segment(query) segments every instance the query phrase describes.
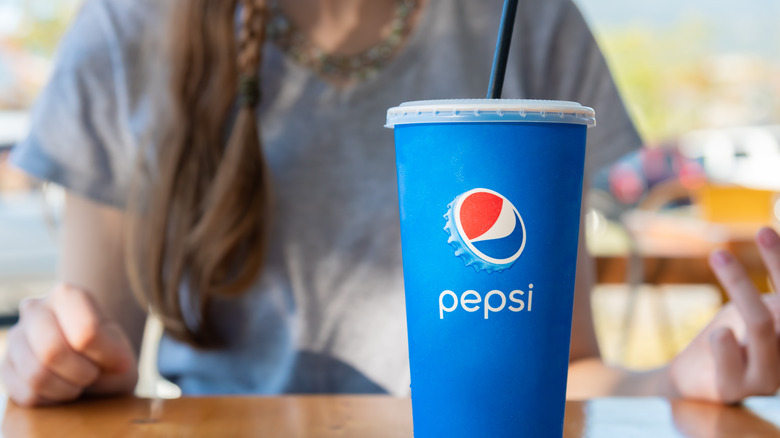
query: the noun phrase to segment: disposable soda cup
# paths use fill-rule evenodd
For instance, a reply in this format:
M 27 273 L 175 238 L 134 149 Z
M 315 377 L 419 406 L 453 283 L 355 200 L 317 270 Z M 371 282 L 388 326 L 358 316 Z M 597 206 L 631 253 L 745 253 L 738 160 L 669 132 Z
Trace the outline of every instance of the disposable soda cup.
M 595 111 L 574 102 L 488 99 L 407 102 L 388 111 L 386 126 L 395 129 L 403 265 L 410 360 L 414 434 L 415 438 L 466 437 L 562 437 L 587 126 L 595 125 Z

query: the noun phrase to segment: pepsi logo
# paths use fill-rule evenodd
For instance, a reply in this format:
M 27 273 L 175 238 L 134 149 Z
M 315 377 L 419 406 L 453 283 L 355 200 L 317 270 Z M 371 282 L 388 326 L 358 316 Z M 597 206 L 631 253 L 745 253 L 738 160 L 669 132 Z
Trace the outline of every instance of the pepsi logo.
M 526 239 L 525 223 L 515 206 L 501 194 L 488 189 L 479 188 L 468 191 L 457 197 L 450 207 L 448 214 L 448 229 L 454 221 L 455 230 L 448 230 L 452 236 L 457 231 L 458 238 L 451 237 L 449 243 L 456 247 L 456 255 L 463 256 L 468 265 L 474 265 L 477 270 L 484 269 L 492 272 L 508 268 L 514 263 L 523 251 Z M 479 260 L 464 254 L 465 249 Z M 465 248 L 457 248 L 461 242 Z

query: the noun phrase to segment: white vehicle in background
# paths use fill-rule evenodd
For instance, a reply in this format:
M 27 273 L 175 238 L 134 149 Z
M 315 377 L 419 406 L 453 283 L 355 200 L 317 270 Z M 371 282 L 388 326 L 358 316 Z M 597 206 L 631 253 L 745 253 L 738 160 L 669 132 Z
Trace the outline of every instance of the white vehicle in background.
M 750 188 L 780 191 L 780 125 L 716 129 L 694 131 L 681 137 L 679 147 L 681 152 L 687 157 L 701 161 L 709 180 L 715 183 L 738 185 Z

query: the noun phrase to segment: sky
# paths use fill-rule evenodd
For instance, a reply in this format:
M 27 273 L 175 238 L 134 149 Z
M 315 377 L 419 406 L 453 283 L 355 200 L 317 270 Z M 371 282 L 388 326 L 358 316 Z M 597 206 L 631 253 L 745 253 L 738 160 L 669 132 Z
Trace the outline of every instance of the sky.
M 597 32 L 634 25 L 640 25 L 652 28 L 661 29 L 674 26 L 684 20 L 699 20 L 713 29 L 712 50 L 718 52 L 748 52 L 780 60 L 780 1 L 776 0 L 582 0 L 575 0 L 593 29 Z

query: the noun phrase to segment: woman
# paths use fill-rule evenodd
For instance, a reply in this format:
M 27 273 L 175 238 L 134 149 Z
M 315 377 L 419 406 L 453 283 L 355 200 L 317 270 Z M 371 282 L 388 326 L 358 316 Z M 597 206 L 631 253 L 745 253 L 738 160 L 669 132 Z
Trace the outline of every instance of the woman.
M 93 0 L 87 3 L 65 41 L 51 82 L 35 109 L 31 136 L 16 149 L 12 162 L 32 175 L 67 187 L 60 284 L 46 298 L 24 302 L 19 323 L 9 334 L 9 352 L 3 363 L 3 378 L 13 400 L 27 406 L 64 402 L 86 393 L 114 394 L 131 392 L 137 379 L 136 359 L 146 308 L 163 319 L 166 329 L 159 351 L 159 370 L 187 393 L 382 392 L 405 395 L 409 386 L 391 131 L 381 129 L 385 109 L 407 100 L 481 96 L 486 85 L 501 3 L 441 0 L 288 0 L 282 1 L 238 0 Z M 774 298 L 764 303 L 726 253 L 714 255 L 715 267 L 738 306 L 724 309 L 696 341 L 667 367 L 642 374 L 607 366 L 600 360 L 590 313 L 589 293 L 593 283 L 593 264 L 584 252 L 580 257 L 571 348 L 570 395 L 633 394 L 681 396 L 725 402 L 774 391 L 780 383 L 776 329 L 780 307 Z M 576 7 L 568 0 L 528 0 L 521 3 L 504 97 L 570 99 L 597 108 L 600 126 L 589 132 L 588 172 L 640 145 L 597 47 Z M 767 229 L 758 238 L 774 276 L 780 274 L 778 236 Z M 749 322 L 746 336 L 741 335 L 742 320 Z

